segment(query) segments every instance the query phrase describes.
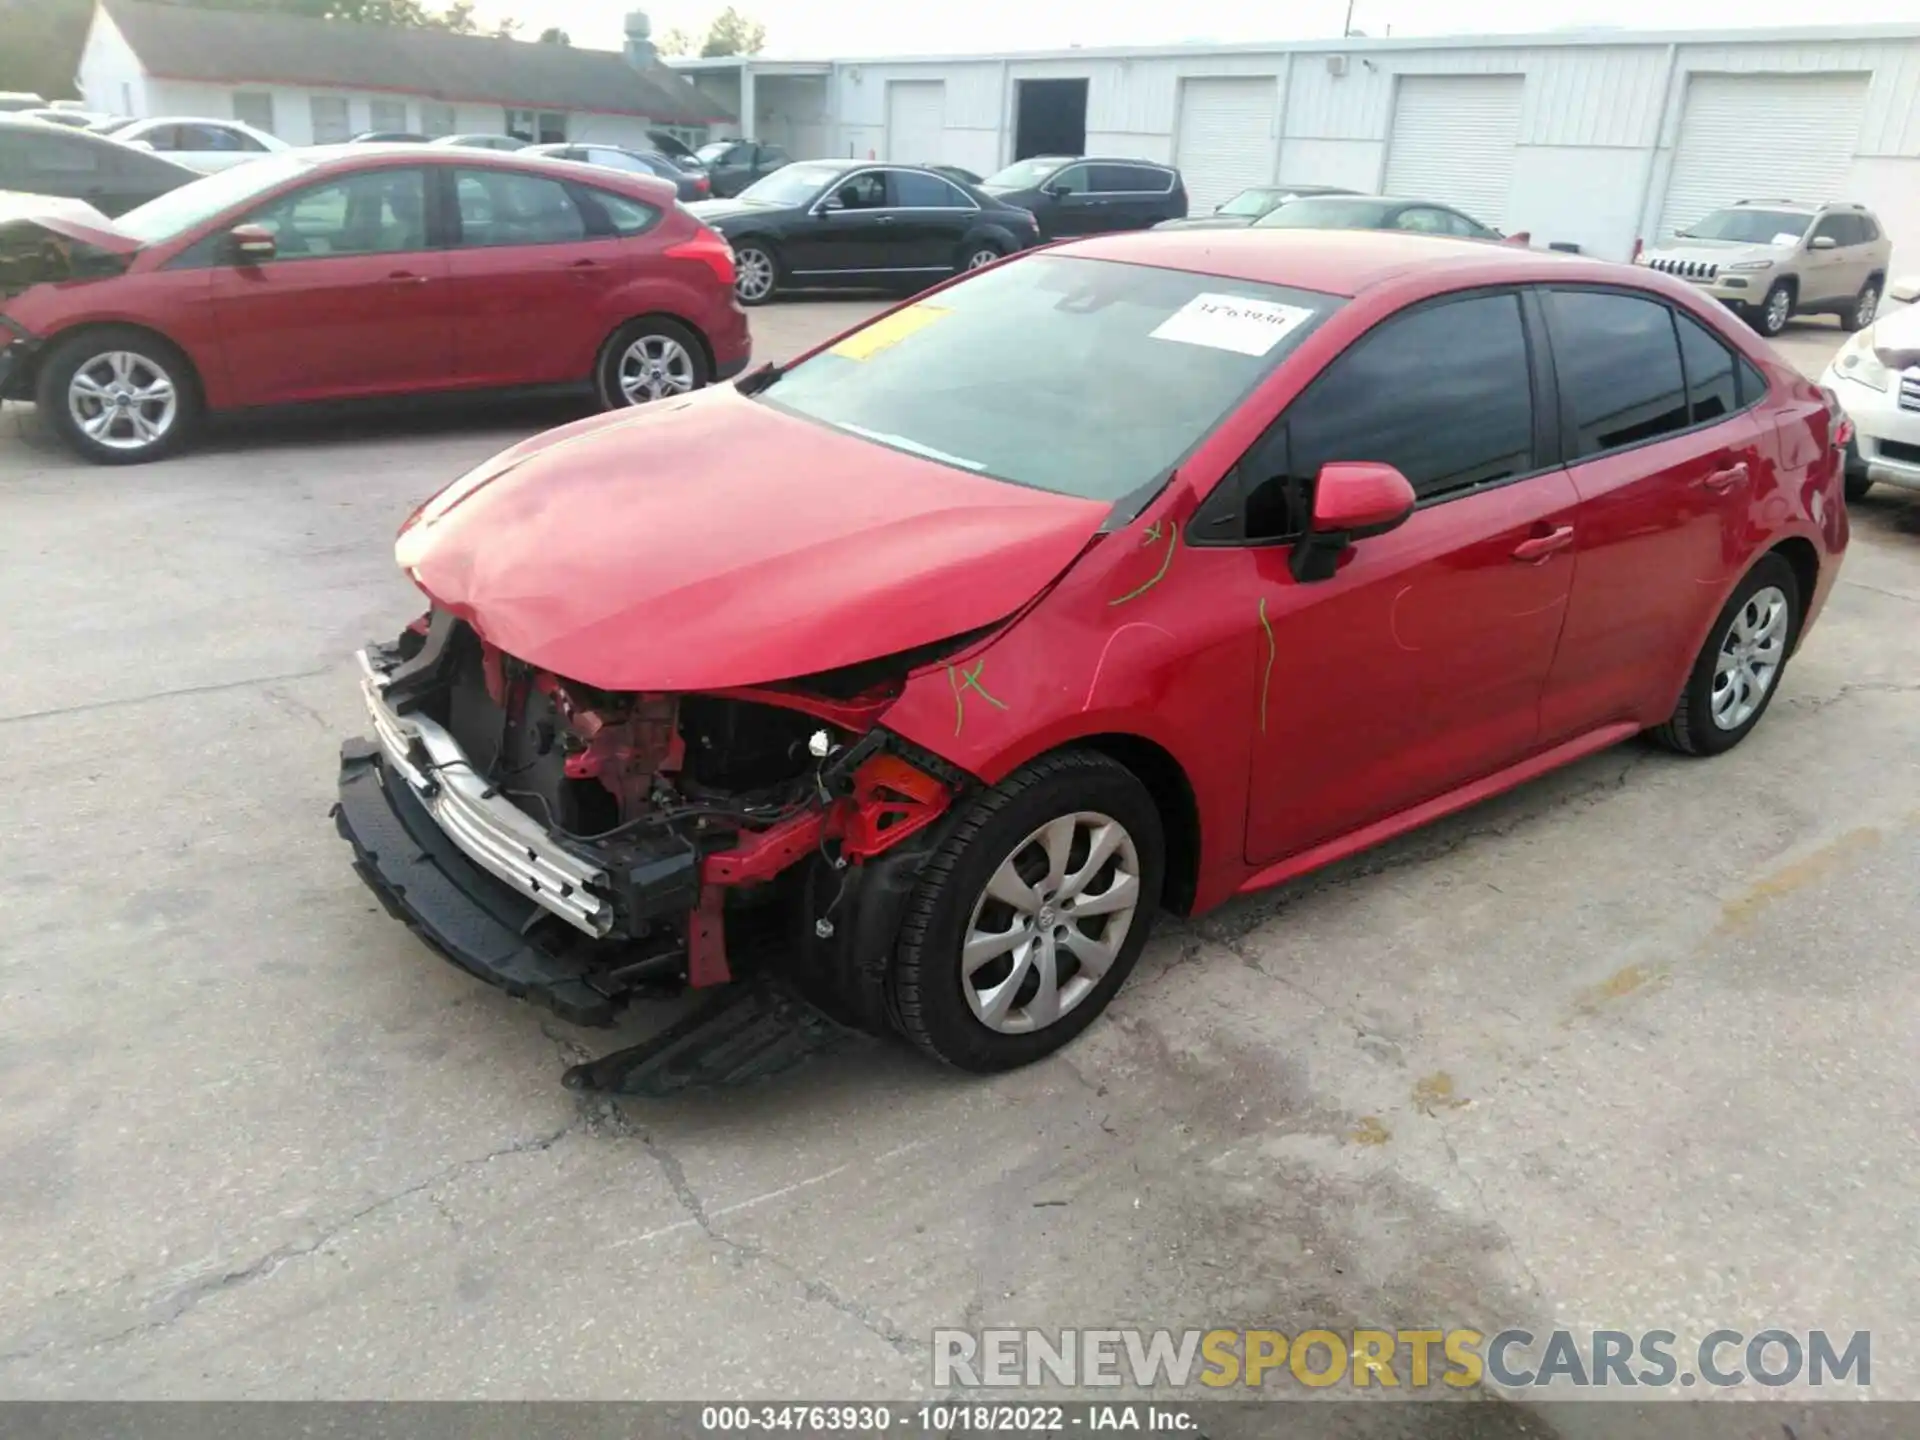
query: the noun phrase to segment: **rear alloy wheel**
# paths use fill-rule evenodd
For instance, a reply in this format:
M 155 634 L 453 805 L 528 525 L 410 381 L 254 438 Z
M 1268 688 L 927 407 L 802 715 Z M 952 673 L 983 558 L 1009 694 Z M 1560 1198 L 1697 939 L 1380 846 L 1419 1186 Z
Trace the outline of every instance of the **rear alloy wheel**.
M 182 443 L 199 417 L 198 395 L 187 363 L 172 347 L 143 332 L 117 328 L 105 328 L 77 336 L 55 348 L 41 367 L 36 397 L 40 411 L 76 452 L 97 463 L 126 464 L 158 459 Z
M 1840 317 L 1843 328 L 1851 332 L 1858 332 L 1872 325 L 1877 315 L 1880 298 L 1879 282 L 1869 281 L 1861 290 L 1852 304 Z
M 1002 258 L 1001 252 L 990 243 L 983 242 L 967 248 L 963 261 L 962 268 L 969 271 L 976 270 L 995 263 Z
M 929 1054 L 961 1069 L 987 1074 L 1029 1064 L 1066 1044 L 1092 1023 L 1118 990 L 1144 947 L 1160 895 L 1165 861 L 1159 813 L 1139 780 L 1121 764 L 1094 752 L 1067 751 L 1036 761 L 978 799 L 926 866 L 902 928 L 889 981 L 897 1020 L 908 1037 Z
M 771 298 L 777 287 L 777 267 L 773 253 L 758 243 L 749 243 L 735 248 L 736 294 L 742 305 L 758 305 Z
M 596 381 L 603 407 L 610 409 L 629 407 L 689 393 L 709 383 L 702 347 L 683 326 L 666 319 L 650 318 L 631 322 L 614 335 L 603 352 Z
M 1769 291 L 1756 315 L 1756 327 L 1765 337 L 1774 338 L 1783 333 L 1792 315 L 1793 305 L 1793 295 L 1791 287 L 1784 282 L 1777 282 Z
M 1733 748 L 1756 726 L 1772 700 L 1797 635 L 1802 603 L 1793 569 L 1780 555 L 1769 554 L 1752 568 L 1721 613 L 1694 666 L 1673 716 L 1653 734 L 1670 748 L 1686 754 L 1717 755 Z

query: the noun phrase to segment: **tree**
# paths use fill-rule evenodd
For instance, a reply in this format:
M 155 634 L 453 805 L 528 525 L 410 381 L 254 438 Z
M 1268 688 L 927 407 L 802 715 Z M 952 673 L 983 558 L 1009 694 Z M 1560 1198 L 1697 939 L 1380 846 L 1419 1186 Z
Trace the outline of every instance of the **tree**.
M 703 57 L 732 56 L 745 56 L 757 54 L 765 47 L 766 26 L 742 14 L 734 6 L 729 6 L 714 20 L 701 51 Z
M 693 38 L 688 32 L 678 27 L 669 27 L 656 39 L 656 51 L 663 56 L 677 57 L 688 55 L 693 49 Z
M 570 35 L 564 30 L 558 27 L 549 27 L 541 32 L 537 39 L 539 43 L 567 46 L 571 45 Z

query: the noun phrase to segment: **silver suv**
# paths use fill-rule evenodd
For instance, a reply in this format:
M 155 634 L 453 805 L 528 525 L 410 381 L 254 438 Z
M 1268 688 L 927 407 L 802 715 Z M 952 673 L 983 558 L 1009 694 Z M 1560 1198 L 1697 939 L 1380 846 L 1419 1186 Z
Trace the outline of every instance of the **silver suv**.
M 1846 329 L 1857 332 L 1873 322 L 1886 281 L 1891 245 L 1877 219 L 1863 205 L 1838 203 L 1819 205 L 1787 201 L 1747 200 L 1715 212 L 1637 256 L 1635 262 L 1682 277 L 1742 313 L 1763 335 L 1778 336 L 1794 314 L 1829 313 L 1837 315 Z

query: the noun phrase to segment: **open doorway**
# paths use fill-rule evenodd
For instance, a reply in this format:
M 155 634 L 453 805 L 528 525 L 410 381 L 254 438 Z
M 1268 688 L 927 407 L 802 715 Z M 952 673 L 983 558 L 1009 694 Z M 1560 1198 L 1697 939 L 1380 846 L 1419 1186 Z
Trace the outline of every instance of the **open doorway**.
M 1039 155 L 1080 155 L 1085 153 L 1089 80 L 1079 79 L 1017 80 L 1013 160 Z

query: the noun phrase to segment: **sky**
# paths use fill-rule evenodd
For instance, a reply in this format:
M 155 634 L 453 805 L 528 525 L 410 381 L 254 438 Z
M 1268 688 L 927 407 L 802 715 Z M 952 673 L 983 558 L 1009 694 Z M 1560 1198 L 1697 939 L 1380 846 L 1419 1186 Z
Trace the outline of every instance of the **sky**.
M 1223 0 L 976 0 L 957 7 L 920 0 L 849 4 L 849 0 L 734 0 L 740 9 L 768 27 L 767 55 L 803 58 L 990 53 L 1010 50 L 1213 41 L 1237 42 L 1338 37 L 1345 23 L 1348 0 L 1286 0 L 1282 3 Z M 1596 27 L 1632 29 L 1706 28 L 1920 22 L 1920 0 L 1633 0 L 1354 0 L 1353 27 L 1370 35 L 1502 34 Z M 644 8 L 657 34 L 676 25 L 699 38 L 726 0 L 482 0 L 482 14 L 519 19 L 524 37 L 557 25 L 577 44 L 612 49 L 621 45 L 624 13 Z

